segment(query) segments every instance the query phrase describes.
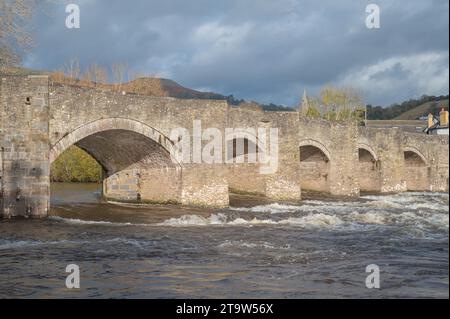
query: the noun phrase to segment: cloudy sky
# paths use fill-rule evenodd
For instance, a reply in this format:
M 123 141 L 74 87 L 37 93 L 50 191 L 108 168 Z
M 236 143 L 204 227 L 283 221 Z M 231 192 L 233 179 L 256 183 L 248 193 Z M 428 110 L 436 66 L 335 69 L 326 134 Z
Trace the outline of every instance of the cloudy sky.
M 153 74 L 172 79 L 185 86 L 196 89 L 216 92 L 265 103 L 274 103 L 292 106 L 297 104 L 304 89 L 311 95 L 316 94 L 321 86 L 330 85 L 355 87 L 363 92 L 366 102 L 375 105 L 387 105 L 426 94 L 433 95 L 449 94 L 449 0 L 370 0 L 328 0 L 220 0 L 73 0 L 81 9 L 81 29 L 69 29 L 65 27 L 65 3 L 56 3 L 50 13 L 38 16 L 35 28 L 36 46 L 25 61 L 26 66 L 42 69 L 57 69 L 73 57 L 77 57 L 83 66 L 94 62 L 106 67 L 118 62 L 127 63 L 130 69 L 141 74 Z M 366 24 L 366 6 L 370 3 L 377 3 L 381 10 L 381 24 L 379 29 L 367 29 Z

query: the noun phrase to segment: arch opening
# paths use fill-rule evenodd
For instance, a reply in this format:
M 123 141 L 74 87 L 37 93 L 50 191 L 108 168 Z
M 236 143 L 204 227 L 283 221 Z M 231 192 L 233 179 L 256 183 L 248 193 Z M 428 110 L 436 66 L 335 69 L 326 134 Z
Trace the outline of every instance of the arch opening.
M 404 158 L 404 171 L 405 177 L 406 187 L 408 191 L 424 191 L 429 190 L 430 171 L 427 162 L 426 158 L 418 151 L 413 149 L 406 149 L 403 154 Z
M 358 156 L 359 160 L 358 163 L 358 168 L 359 172 L 358 177 L 360 190 L 364 192 L 379 192 L 381 189 L 381 170 L 380 163 L 377 159 L 375 154 L 372 150 L 362 147 L 358 147 Z
M 258 163 L 260 151 L 259 153 L 258 141 L 256 137 L 246 134 L 248 135 L 234 136 L 229 136 L 226 141 L 226 157 L 226 161 L 232 165 L 227 165 L 228 172 L 229 193 L 239 194 L 246 193 L 263 195 L 265 192 L 265 187 L 264 176 L 260 174 L 260 167 Z
M 128 120 L 126 129 L 119 124 L 117 129 L 112 125 L 99 125 L 99 123 L 91 123 L 68 134 L 54 145 L 51 151 L 51 161 L 55 161 L 62 152 L 73 144 L 93 157 L 102 168 L 102 194 L 104 198 L 121 201 L 156 202 L 181 202 L 181 165 L 175 161 L 163 143 L 164 138 L 161 134 L 158 138 L 145 134 L 145 132 L 156 132 L 150 128 L 142 129 L 142 123 L 135 124 Z
M 252 140 L 248 138 L 234 138 L 227 141 L 227 160 L 232 162 L 232 160 L 236 163 L 245 163 L 254 162 L 257 160 L 258 148 L 257 142 Z
M 301 189 L 306 191 L 323 192 L 329 193 L 330 191 L 329 175 L 330 167 L 330 162 L 329 155 L 326 154 L 323 148 L 320 148 L 316 145 L 304 144 L 300 146 L 300 181 Z
M 426 162 L 424 158 L 418 153 L 414 151 L 408 150 L 409 151 L 404 151 L 404 155 L 405 167 L 422 167 L 426 166 Z

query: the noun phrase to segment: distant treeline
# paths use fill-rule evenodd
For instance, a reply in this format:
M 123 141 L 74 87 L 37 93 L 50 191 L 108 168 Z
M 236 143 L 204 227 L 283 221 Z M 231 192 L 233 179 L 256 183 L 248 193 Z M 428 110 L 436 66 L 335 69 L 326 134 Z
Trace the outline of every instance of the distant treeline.
M 395 118 L 410 110 L 411 110 L 423 104 L 430 102 L 437 102 L 449 99 L 449 95 L 443 96 L 445 95 L 437 96 L 430 96 L 424 95 L 419 99 L 411 99 L 400 104 L 396 103 L 388 107 L 377 106 L 367 105 L 367 116 L 369 120 L 390 120 Z M 439 109 L 439 105 L 436 103 L 436 110 L 430 110 L 435 112 Z
M 268 111 L 295 111 L 295 109 L 290 107 L 287 107 L 282 105 L 278 105 L 273 103 L 267 104 L 262 104 L 252 101 L 252 103 L 258 104 L 263 110 Z M 223 96 L 217 99 L 220 99 L 226 99 L 229 104 L 231 105 L 238 106 L 242 104 L 247 103 L 247 101 L 243 99 L 237 99 L 232 95 L 228 95 L 230 96 Z M 217 98 L 217 94 L 216 97 Z

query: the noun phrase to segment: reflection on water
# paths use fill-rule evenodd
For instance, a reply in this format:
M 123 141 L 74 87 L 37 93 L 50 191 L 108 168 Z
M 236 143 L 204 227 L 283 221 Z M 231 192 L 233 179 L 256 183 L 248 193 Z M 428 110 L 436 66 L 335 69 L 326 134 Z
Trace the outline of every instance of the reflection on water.
M 244 196 L 233 197 L 233 208 L 219 210 L 170 206 L 122 204 L 101 201 L 99 185 L 55 184 L 52 189 L 52 217 L 43 221 L 0 221 L 0 297 L 24 297 L 41 298 L 50 297 L 137 298 L 305 298 L 360 297 L 369 298 L 392 297 L 448 297 L 448 227 L 449 223 L 448 194 L 428 193 L 412 193 L 384 196 L 366 196 L 357 201 L 344 202 L 334 199 L 309 199 L 299 204 L 267 203 L 263 199 Z M 79 264 L 81 271 L 81 290 L 71 292 L 65 288 L 65 266 L 71 263 Z M 366 266 L 375 263 L 381 268 L 381 290 L 370 290 L 365 287 Z

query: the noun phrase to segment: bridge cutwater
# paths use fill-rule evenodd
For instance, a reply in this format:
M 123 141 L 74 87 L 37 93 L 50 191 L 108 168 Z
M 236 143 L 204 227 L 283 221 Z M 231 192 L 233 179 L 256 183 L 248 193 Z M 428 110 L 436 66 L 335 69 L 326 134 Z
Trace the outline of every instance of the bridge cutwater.
M 305 118 L 298 112 L 268 112 L 255 107 L 231 107 L 226 101 L 208 100 L 190 100 L 142 96 L 111 91 L 52 83 L 47 76 L 2 76 L 0 84 L 0 180 L 1 184 L 0 217 L 26 216 L 31 217 L 46 217 L 49 211 L 50 195 L 50 165 L 68 147 L 75 144 L 93 156 L 104 169 L 103 194 L 105 198 L 117 200 L 222 207 L 229 205 L 229 191 L 263 195 L 272 200 L 300 201 L 302 190 L 325 192 L 335 196 L 356 197 L 362 192 L 389 193 L 411 191 L 448 191 L 449 161 L 449 137 L 404 132 L 398 129 L 381 129 L 360 127 L 355 124 L 330 122 Z M 245 163 L 223 164 L 194 163 L 172 160 L 175 142 L 170 140 L 170 132 L 177 127 L 192 130 L 194 121 L 200 121 L 203 128 L 218 128 L 226 137 L 226 128 L 278 128 L 278 169 L 270 174 L 261 174 L 260 164 Z

